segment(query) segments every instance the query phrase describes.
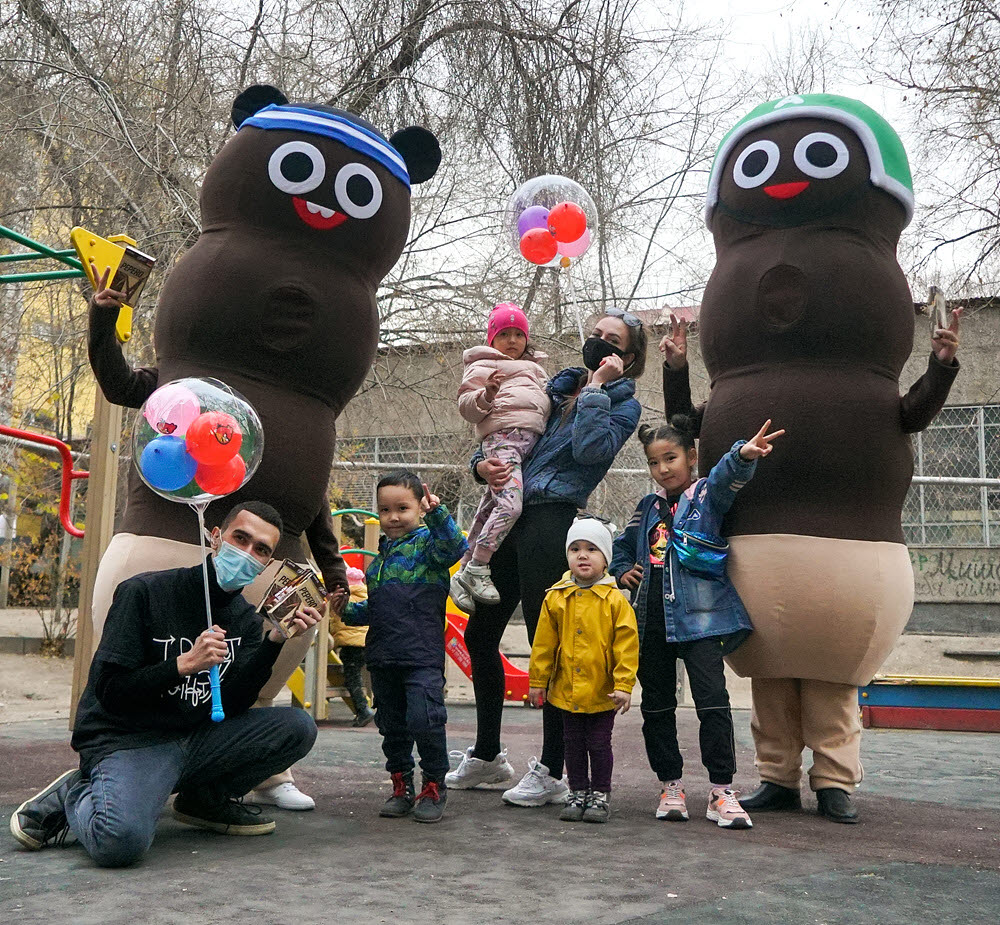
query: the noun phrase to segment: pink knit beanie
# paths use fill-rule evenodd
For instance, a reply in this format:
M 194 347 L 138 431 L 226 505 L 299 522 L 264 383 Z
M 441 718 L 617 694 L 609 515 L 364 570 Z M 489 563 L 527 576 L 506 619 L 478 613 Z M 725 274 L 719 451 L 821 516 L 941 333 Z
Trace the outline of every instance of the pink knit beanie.
M 527 339 L 529 335 L 529 324 L 526 316 L 517 304 L 509 301 L 495 306 L 489 317 L 487 333 L 487 343 L 491 346 L 496 335 L 506 328 L 515 328 L 523 332 Z

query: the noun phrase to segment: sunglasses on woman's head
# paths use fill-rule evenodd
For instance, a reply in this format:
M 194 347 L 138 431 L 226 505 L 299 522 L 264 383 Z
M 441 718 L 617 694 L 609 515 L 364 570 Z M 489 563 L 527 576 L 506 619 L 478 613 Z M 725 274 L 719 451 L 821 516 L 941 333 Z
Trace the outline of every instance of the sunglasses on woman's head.
M 610 308 L 606 310 L 605 315 L 621 319 L 628 327 L 637 327 L 642 325 L 641 319 L 629 312 L 616 308 Z

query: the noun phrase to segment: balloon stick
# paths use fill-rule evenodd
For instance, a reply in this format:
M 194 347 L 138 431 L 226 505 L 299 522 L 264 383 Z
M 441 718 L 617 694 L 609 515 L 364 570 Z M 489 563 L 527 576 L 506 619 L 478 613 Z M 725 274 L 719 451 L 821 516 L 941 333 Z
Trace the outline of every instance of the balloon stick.
M 581 346 L 582 347 L 586 340 L 584 332 L 583 321 L 579 299 L 576 298 L 576 291 L 568 268 L 560 273 L 566 282 L 565 288 L 567 297 L 564 304 L 568 305 L 571 299 L 577 324 Z
M 199 525 L 199 533 L 202 555 L 202 571 L 208 629 L 212 630 L 213 626 L 207 558 L 208 553 L 205 541 L 205 530 L 204 513 L 209 501 L 200 501 L 189 504 L 197 513 Z M 211 719 L 215 722 L 221 722 L 225 717 L 221 699 L 220 674 L 219 665 L 212 665 L 209 671 L 212 704 Z

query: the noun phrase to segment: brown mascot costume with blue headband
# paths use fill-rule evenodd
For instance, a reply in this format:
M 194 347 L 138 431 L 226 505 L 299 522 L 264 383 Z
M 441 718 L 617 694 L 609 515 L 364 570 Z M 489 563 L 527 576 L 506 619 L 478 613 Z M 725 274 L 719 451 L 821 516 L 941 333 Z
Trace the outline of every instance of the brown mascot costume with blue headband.
M 849 796 L 862 778 L 857 686 L 868 683 L 890 652 L 913 610 L 913 575 L 901 528 L 901 510 L 914 468 L 909 434 L 924 429 L 944 404 L 959 365 L 951 356 L 943 363 L 933 351 L 925 375 L 901 398 L 898 379 L 913 347 L 915 308 L 895 250 L 914 209 L 907 155 L 896 133 L 877 113 L 856 100 L 818 93 L 772 101 L 756 108 L 723 138 L 711 174 L 705 218 L 715 240 L 718 261 L 705 290 L 699 321 L 702 353 L 712 386 L 700 429 L 700 466 L 707 473 L 741 434 L 753 433 L 767 417 L 788 432 L 756 477 L 740 491 L 724 524 L 730 542 L 729 573 L 751 616 L 756 631 L 729 660 L 738 674 L 753 678 L 753 732 L 762 787 L 740 802 L 750 810 L 798 809 L 803 748 L 813 750 L 810 783 L 824 815 L 844 823 L 858 818 Z M 691 410 L 686 368 L 664 373 L 667 412 Z
M 424 128 L 404 128 L 387 139 L 368 121 L 345 111 L 321 105 L 291 105 L 277 88 L 258 85 L 243 91 L 233 103 L 232 120 L 238 130 L 209 165 L 201 190 L 202 234 L 172 270 L 162 289 L 154 323 L 155 368 L 129 368 L 114 337 L 115 312 L 90 305 L 89 358 L 100 386 L 110 401 L 137 409 L 159 384 L 183 377 L 215 377 L 242 393 L 259 412 L 265 436 L 263 459 L 253 478 L 239 491 L 207 509 L 205 522 L 212 529 L 235 502 L 254 499 L 270 503 L 283 516 L 284 532 L 275 558 L 315 559 L 328 588 L 348 587 L 326 493 L 335 447 L 335 421 L 369 372 L 379 340 L 376 289 L 400 256 L 409 232 L 411 185 L 434 177 L 442 156 L 435 136 Z M 122 522 L 101 563 L 95 591 L 94 618 L 98 637 L 117 583 L 143 571 L 197 564 L 200 560 L 196 522 L 189 507 L 167 501 L 149 490 L 131 468 L 128 501 Z M 302 656 L 304 641 L 280 659 L 266 693 L 273 697 Z M 266 586 L 267 572 L 255 585 Z

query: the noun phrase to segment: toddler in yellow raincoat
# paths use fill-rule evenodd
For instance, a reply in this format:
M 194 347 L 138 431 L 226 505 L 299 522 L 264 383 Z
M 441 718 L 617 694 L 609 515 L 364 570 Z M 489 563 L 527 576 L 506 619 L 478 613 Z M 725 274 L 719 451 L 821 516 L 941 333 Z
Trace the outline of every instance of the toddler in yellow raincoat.
M 638 666 L 639 642 L 635 613 L 606 570 L 612 554 L 612 535 L 602 522 L 591 517 L 574 521 L 565 539 L 569 571 L 548 592 L 542 606 L 532 648 L 529 670 L 529 699 L 532 706 L 541 707 L 546 701 L 563 711 L 565 762 L 571 792 L 559 819 L 566 821 L 606 822 L 610 816 L 609 802 L 613 765 L 612 736 L 615 714 L 629 709 Z

